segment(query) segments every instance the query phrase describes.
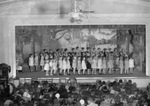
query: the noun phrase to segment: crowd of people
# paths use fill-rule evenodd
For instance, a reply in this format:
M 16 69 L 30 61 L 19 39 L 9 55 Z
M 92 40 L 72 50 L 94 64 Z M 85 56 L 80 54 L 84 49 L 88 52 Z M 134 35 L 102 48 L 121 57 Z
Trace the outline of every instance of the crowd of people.
M 106 81 L 98 80 L 94 83 L 77 83 L 77 82 L 76 78 L 70 78 L 66 83 L 62 83 L 61 80 L 57 83 L 49 83 L 46 81 L 41 82 L 35 81 L 27 82 L 29 83 L 20 84 L 9 97 L 5 100 L 4 106 L 150 106 L 150 83 L 145 90 L 141 90 L 137 87 L 136 83 L 131 80 L 122 80 L 122 79 L 111 81 Z
M 125 53 L 123 49 L 119 51 L 115 48 L 113 51 L 111 48 L 104 48 L 102 51 L 101 48 L 92 48 L 86 47 L 88 48 L 81 48 L 77 47 L 70 50 L 66 49 L 68 48 L 62 49 L 58 49 L 54 51 L 45 49 L 40 54 L 34 53 L 36 54 L 30 54 L 29 59 L 29 67 L 31 72 L 33 72 L 35 68 L 35 72 L 39 66 L 41 67 L 41 71 L 45 71 L 46 75 L 46 76 L 53 75 L 57 74 L 58 73 L 61 75 L 65 75 L 70 74 L 71 70 L 74 74 L 82 75 L 80 74 L 114 74 L 117 72 L 119 72 L 119 74 L 132 74 L 135 66 L 134 64 L 134 60 L 132 54 Z

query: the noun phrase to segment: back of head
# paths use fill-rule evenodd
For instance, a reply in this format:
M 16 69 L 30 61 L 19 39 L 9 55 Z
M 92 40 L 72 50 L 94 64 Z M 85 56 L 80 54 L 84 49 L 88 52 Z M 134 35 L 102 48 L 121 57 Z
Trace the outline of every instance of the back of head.
M 90 97 L 87 99 L 88 103 L 90 103 L 94 101 L 92 97 Z

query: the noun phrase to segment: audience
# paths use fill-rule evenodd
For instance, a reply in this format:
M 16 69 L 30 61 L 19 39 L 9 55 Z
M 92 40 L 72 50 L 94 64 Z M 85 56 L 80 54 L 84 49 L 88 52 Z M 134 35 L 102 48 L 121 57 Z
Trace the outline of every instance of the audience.
M 74 86 L 73 84 L 63 83 L 49 83 L 46 81 L 41 82 L 35 81 L 31 81 L 31 83 L 27 83 L 21 84 L 16 88 L 14 93 L 10 96 L 6 98 L 5 97 L 4 104 L 6 106 L 149 106 L 150 104 L 150 92 L 149 94 L 150 88 L 150 84 L 148 85 L 146 90 L 141 90 L 137 87 L 136 83 L 132 82 L 132 80 L 124 81 L 120 79 L 120 80 L 111 81 L 105 82 L 106 81 L 97 80 L 94 84 L 92 83 L 78 83 Z

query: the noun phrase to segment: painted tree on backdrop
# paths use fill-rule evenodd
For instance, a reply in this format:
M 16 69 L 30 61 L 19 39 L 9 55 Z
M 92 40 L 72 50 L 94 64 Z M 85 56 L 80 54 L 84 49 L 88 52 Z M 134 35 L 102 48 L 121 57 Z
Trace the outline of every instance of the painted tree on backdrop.
M 25 44 L 31 44 L 31 49 L 32 51 L 30 52 L 35 53 L 35 45 L 36 43 L 40 43 L 41 38 L 42 37 L 37 34 L 37 30 L 31 28 L 25 29 L 21 28 L 23 29 L 17 29 L 16 32 L 16 39 L 17 43 L 16 41 L 16 46 L 18 46 L 16 51 L 18 51 L 21 55 L 22 53 L 22 57 L 24 60 L 24 62 L 27 61 L 27 56 L 25 56 L 24 52 L 23 54 L 24 50 L 23 49 Z

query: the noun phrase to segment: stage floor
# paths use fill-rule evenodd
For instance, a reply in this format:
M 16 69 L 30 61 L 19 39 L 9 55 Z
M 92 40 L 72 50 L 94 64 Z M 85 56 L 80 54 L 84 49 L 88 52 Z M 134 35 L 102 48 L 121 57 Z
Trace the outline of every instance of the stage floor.
M 111 75 L 97 75 L 99 74 L 95 75 L 76 75 L 78 74 L 74 75 L 75 74 L 71 75 L 59 75 L 49 76 L 45 76 L 45 72 L 38 71 L 40 72 L 19 72 L 18 75 L 17 75 L 22 83 L 26 82 L 30 82 L 33 78 L 33 80 L 44 81 L 52 82 L 57 83 L 61 80 L 62 83 L 66 83 L 67 80 L 71 77 L 76 77 L 77 81 L 80 83 L 94 83 L 97 81 L 95 80 L 109 81 L 113 81 L 117 79 L 120 79 L 127 80 L 131 79 L 132 81 L 137 83 L 137 86 L 142 88 L 147 86 L 150 81 L 150 77 L 146 76 L 144 73 L 140 72 L 134 72 L 134 74 L 124 75 L 115 74 Z
M 49 78 L 49 77 L 53 78 L 66 77 L 146 77 L 146 75 L 144 73 L 140 72 L 135 72 L 132 74 L 125 75 L 124 73 L 123 75 L 117 74 L 107 74 L 103 75 L 105 74 L 101 75 L 103 74 L 98 75 L 100 74 L 92 75 L 93 74 L 87 75 L 88 74 L 84 75 L 73 74 L 69 75 L 58 75 L 60 74 L 49 76 L 45 76 L 45 72 L 37 71 L 39 72 L 19 72 L 18 75 L 19 78 L 42 78 L 40 77 L 44 78 L 43 77 Z
M 117 72 L 114 74 L 108 75 L 110 74 L 100 75 L 98 74 L 94 75 L 90 74 L 90 75 L 85 74 L 87 75 L 79 75 L 77 74 L 73 75 L 75 74 L 67 75 L 59 75 L 59 74 L 52 76 L 45 76 L 45 72 L 40 70 L 40 67 L 38 67 L 38 71 L 30 72 L 29 69 L 28 65 L 24 64 L 23 67 L 23 72 L 24 73 L 20 72 L 16 75 L 20 78 L 50 78 L 48 77 L 54 78 L 69 77 L 75 77 L 79 78 L 80 76 L 80 78 L 85 77 L 86 78 L 91 77 L 89 78 L 96 77 L 113 77 L 111 78 L 116 77 L 146 77 L 146 74 L 144 72 L 140 71 L 138 71 L 134 70 L 133 74 L 132 74 L 124 75 L 126 74 L 120 75 L 119 72 Z M 72 71 L 71 72 L 72 74 Z

